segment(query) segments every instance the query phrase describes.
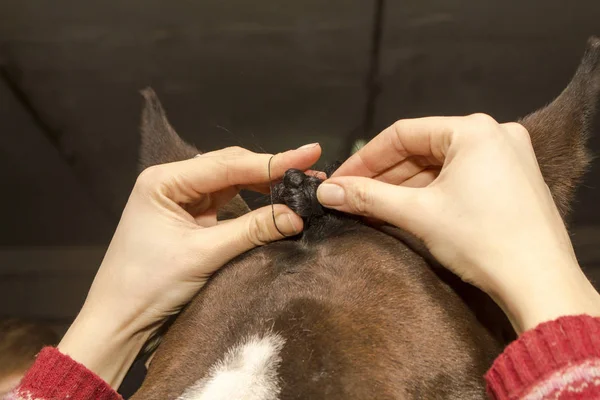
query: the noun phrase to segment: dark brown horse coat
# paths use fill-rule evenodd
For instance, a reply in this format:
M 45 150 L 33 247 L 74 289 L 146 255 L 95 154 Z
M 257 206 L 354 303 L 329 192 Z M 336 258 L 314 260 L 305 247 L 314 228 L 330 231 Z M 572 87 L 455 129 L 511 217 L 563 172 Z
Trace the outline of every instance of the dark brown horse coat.
M 485 397 L 483 375 L 513 333 L 499 309 L 484 295 L 439 267 L 418 242 L 406 233 L 388 227 L 385 233 L 346 216 L 317 209 L 306 218 L 307 226 L 303 235 L 254 249 L 234 259 L 219 271 L 197 295 L 165 334 L 151 363 L 146 380 L 133 399 L 238 399 L 261 400 L 290 399 L 480 399 Z M 528 130 L 545 179 L 563 216 L 567 213 L 575 188 L 589 161 L 585 143 L 600 89 L 600 39 L 591 38 L 581 63 L 572 81 L 559 97 L 546 107 L 524 118 L 521 122 Z M 168 123 L 158 100 L 151 90 L 147 90 L 143 122 L 143 166 L 190 158 L 199 152 L 180 139 Z M 300 203 L 314 201 L 314 190 L 308 190 L 303 176 L 291 176 L 297 183 L 283 182 L 278 190 L 289 189 Z M 230 218 L 248 210 L 239 197 L 220 214 Z M 298 208 L 282 195 L 275 199 Z M 293 192 L 299 188 L 308 194 Z

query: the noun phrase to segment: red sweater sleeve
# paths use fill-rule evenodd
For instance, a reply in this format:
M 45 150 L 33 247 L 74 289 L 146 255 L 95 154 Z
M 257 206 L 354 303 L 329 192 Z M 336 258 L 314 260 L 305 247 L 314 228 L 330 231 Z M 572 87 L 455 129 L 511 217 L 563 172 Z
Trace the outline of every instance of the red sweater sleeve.
M 509 345 L 497 359 L 486 375 L 489 398 L 500 400 L 517 399 L 555 399 L 560 400 L 583 399 L 600 399 L 600 318 L 580 315 L 562 317 L 556 320 L 543 323 L 531 330 L 526 332 L 517 340 Z
M 61 353 L 54 347 L 46 347 L 41 351 L 33 365 L 28 371 L 17 388 L 8 396 L 9 400 L 33 399 L 40 400 L 60 399 L 81 400 L 95 399 L 100 400 L 122 400 L 121 396 L 99 377 L 85 367 L 68 356 Z

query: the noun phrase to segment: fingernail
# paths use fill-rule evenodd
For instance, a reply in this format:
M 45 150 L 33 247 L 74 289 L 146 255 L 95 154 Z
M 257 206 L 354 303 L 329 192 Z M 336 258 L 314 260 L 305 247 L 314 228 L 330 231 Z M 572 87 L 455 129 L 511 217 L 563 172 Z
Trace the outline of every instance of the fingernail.
M 340 186 L 334 184 L 328 183 L 323 183 L 318 187 L 317 192 L 317 197 L 320 203 L 326 206 L 339 206 L 344 204 L 345 200 L 345 193 L 344 189 Z
M 278 230 L 282 233 L 287 236 L 292 236 L 300 232 L 299 228 L 296 226 L 292 217 L 289 213 L 284 213 L 276 216 L 275 220 Z
M 298 148 L 298 150 L 309 149 L 311 149 L 319 145 L 319 143 L 317 142 L 315 143 L 307 144 L 302 146 Z

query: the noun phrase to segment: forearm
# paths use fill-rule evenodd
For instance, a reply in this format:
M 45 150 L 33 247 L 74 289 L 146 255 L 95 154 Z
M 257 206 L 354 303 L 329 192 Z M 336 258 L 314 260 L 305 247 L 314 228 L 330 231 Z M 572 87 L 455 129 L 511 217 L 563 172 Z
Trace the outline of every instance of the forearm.
M 554 265 L 549 262 L 545 268 L 538 269 L 530 276 L 525 269 L 523 274 L 497 286 L 498 290 L 490 294 L 503 309 L 511 321 L 515 330 L 519 334 L 532 329 L 544 322 L 554 320 L 562 316 L 575 315 L 587 315 L 600 318 L 600 296 L 583 273 L 576 261 L 561 261 L 559 265 Z

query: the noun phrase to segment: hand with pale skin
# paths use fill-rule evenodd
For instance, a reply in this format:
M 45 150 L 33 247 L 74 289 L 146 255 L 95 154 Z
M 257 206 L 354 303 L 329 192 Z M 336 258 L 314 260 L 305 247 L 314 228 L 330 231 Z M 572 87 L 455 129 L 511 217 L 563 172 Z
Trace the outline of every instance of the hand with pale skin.
M 201 155 L 194 159 L 151 167 L 143 172 L 136 182 L 108 250 L 95 278 L 82 309 L 57 348 L 96 373 L 116 389 L 144 343 L 169 316 L 178 312 L 202 287 L 212 274 L 231 259 L 252 248 L 283 238 L 279 230 L 288 237 L 303 230 L 303 220 L 284 205 L 275 205 L 274 210 L 278 231 L 273 222 L 272 208 L 268 206 L 251 212 L 234 220 L 217 222 L 217 209 L 234 197 L 243 188 L 268 193 L 269 185 L 268 164 L 271 154 L 258 154 L 239 148 L 230 148 Z M 317 143 L 275 155 L 271 163 L 271 179 L 279 179 L 289 167 L 306 170 L 318 160 L 322 151 Z
M 465 117 L 433 117 L 398 121 L 381 133 L 352 156 L 327 180 L 317 190 L 318 199 L 325 206 L 389 223 L 412 233 L 422 240 L 437 260 L 464 280 L 487 292 L 504 310 L 518 334 L 562 315 L 585 314 L 600 316 L 600 296 L 583 274 L 577 262 L 566 228 L 540 172 L 527 129 L 516 123 L 500 124 L 487 115 L 476 114 Z

